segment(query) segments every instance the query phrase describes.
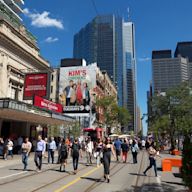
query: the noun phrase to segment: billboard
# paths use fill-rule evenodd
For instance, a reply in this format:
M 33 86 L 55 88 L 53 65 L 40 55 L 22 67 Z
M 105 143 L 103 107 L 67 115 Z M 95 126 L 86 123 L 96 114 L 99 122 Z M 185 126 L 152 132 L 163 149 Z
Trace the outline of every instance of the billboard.
M 54 112 L 61 113 L 63 112 L 63 106 L 61 104 L 55 103 L 46 99 L 42 98 L 43 97 L 37 96 L 35 94 L 33 102 L 34 106 L 38 106 L 37 107 L 46 109 Z
M 34 95 L 37 95 L 43 97 L 48 97 L 49 89 L 49 74 L 47 73 L 29 73 L 31 74 L 26 74 L 25 77 L 24 89 L 23 98 L 25 100 L 32 100 Z
M 88 66 L 68 67 L 61 67 L 60 70 L 59 92 L 59 102 L 63 105 L 64 109 L 63 107 L 65 113 L 89 113 L 92 106 L 92 99 L 91 90 L 93 90 L 96 86 L 96 72 L 97 68 L 96 65 L 90 65 Z

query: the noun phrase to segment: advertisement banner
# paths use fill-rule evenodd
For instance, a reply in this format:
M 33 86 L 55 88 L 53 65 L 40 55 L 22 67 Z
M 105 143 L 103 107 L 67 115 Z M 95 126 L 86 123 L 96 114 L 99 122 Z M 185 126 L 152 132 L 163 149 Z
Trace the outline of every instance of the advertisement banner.
M 37 107 L 46 109 L 54 112 L 61 113 L 63 112 L 63 106 L 60 104 L 58 104 L 43 98 L 38 96 L 34 96 L 34 106 L 38 106 Z
M 87 66 L 69 67 L 61 67 L 60 70 L 59 94 L 59 102 L 63 105 L 64 109 L 64 113 L 89 113 L 92 106 L 92 99 L 91 90 L 93 90 L 96 86 L 96 72 L 97 68 L 96 65 L 91 65 Z
M 31 74 L 26 74 L 25 77 L 24 91 L 23 98 L 25 100 L 32 100 L 34 95 L 37 95 L 43 97 L 48 97 L 49 85 L 48 86 L 49 81 L 49 77 L 48 73 L 35 73 Z

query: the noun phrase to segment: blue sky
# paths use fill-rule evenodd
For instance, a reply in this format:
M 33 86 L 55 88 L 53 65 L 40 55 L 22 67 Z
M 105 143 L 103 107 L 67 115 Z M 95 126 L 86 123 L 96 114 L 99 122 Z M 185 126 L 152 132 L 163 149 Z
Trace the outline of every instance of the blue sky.
M 127 9 L 129 6 L 130 10 L 131 20 L 135 23 L 136 33 L 137 74 L 138 100 L 139 107 L 141 107 L 142 113 L 146 113 L 147 109 L 146 102 L 146 92 L 149 88 L 149 83 L 151 79 L 151 54 L 152 50 L 165 49 L 170 49 L 174 50 L 178 41 L 192 41 L 192 27 L 191 23 L 192 13 L 191 9 L 192 5 L 192 0 L 94 0 L 97 9 L 93 6 L 93 0 L 59 0 L 55 1 L 51 0 L 26 0 L 24 5 L 25 11 L 25 15 L 22 16 L 24 23 L 29 30 L 37 37 L 40 50 L 43 57 L 50 62 L 52 66 L 58 66 L 61 58 L 72 57 L 73 51 L 73 35 L 94 18 L 98 14 L 117 14 L 127 19 Z

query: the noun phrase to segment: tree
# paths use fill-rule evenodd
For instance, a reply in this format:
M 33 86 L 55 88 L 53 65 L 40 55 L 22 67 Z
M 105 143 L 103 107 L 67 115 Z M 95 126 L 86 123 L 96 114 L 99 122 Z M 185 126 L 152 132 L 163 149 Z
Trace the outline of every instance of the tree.
M 130 119 L 131 121 L 131 116 L 129 112 L 126 108 L 122 107 L 118 107 L 118 122 L 120 123 L 121 127 L 127 127 L 129 123 Z
M 164 131 L 170 136 L 171 142 L 171 149 L 175 149 L 175 138 L 176 134 L 184 137 L 183 147 L 182 162 L 182 176 L 185 183 L 192 191 L 192 182 L 191 184 L 192 178 L 192 137 L 192 102 L 191 85 L 185 82 L 179 86 L 173 89 L 167 91 L 166 96 L 157 96 L 153 97 L 152 102 L 153 114 L 149 119 L 151 122 L 151 129 L 158 134 Z
M 107 128 L 112 126 L 117 123 L 118 111 L 117 101 L 116 101 L 115 97 L 111 96 L 104 96 L 106 97 L 98 98 L 96 100 L 96 106 L 97 108 L 101 108 L 103 111 L 104 120 L 104 124 L 105 124 Z
M 152 99 L 152 107 L 153 111 L 152 115 L 149 119 L 151 124 L 151 128 L 158 136 L 159 134 L 160 133 L 165 132 L 170 136 L 171 142 L 171 149 L 175 149 L 175 135 L 185 134 L 186 136 L 190 130 L 192 126 L 192 122 L 191 118 L 189 118 L 192 114 L 192 97 L 190 94 L 190 89 L 191 91 L 189 84 L 185 83 L 184 82 L 181 86 L 168 90 L 164 96 L 154 96 Z

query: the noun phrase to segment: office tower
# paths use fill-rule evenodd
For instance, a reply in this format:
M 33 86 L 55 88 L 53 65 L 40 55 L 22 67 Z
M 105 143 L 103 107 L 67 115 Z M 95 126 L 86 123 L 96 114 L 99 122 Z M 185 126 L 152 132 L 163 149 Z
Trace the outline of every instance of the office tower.
M 189 65 L 189 78 L 191 82 L 192 78 L 192 42 L 178 42 L 177 45 L 175 52 L 175 57 L 183 57 L 187 59 L 188 59 Z
M 183 82 L 188 80 L 188 62 L 186 58 L 180 57 L 176 58 L 172 58 L 171 50 L 163 50 L 159 51 L 153 51 L 152 54 L 152 67 L 153 87 L 153 92 L 155 93 L 162 92 L 166 92 L 168 89 L 173 88 L 179 85 Z
M 104 16 L 97 16 L 89 23 L 78 32 L 74 37 L 74 58 L 82 58 L 86 60 L 88 64 L 96 62 L 99 68 L 106 71 L 114 83 L 117 87 L 118 95 L 118 102 L 120 106 L 127 108 L 130 112 L 133 119 L 126 131 L 135 129 L 136 125 L 136 85 L 135 66 L 136 64 L 135 59 L 134 24 L 131 22 L 125 22 L 121 17 L 112 15 L 108 15 Z

